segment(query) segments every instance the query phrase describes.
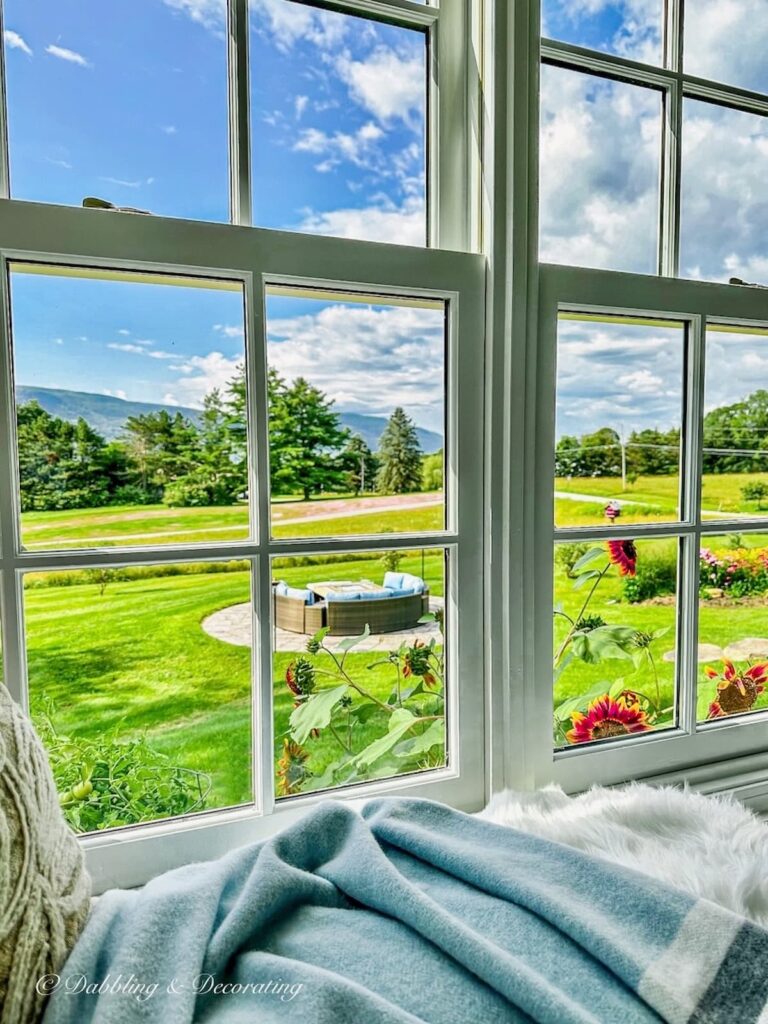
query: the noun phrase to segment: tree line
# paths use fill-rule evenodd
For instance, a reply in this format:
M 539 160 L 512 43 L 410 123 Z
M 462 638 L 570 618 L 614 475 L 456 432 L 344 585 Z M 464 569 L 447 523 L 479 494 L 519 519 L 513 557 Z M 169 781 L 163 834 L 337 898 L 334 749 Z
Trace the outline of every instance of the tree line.
M 563 435 L 556 444 L 556 477 L 621 476 L 622 468 L 629 479 L 640 476 L 673 474 L 679 471 L 680 445 L 680 429 L 661 430 L 650 428 L 633 432 L 624 440 L 614 428 L 607 426 L 581 436 Z M 742 473 L 768 471 L 768 390 L 758 390 L 741 401 L 714 409 L 705 415 L 703 426 L 703 469 L 705 473 Z
M 206 396 L 197 423 L 180 413 L 162 410 L 127 418 L 119 437 L 109 441 L 82 418 L 73 423 L 50 414 L 35 400 L 18 405 L 17 413 L 21 511 L 48 511 L 111 505 L 164 503 L 176 507 L 229 505 L 246 498 L 248 489 L 248 453 L 245 375 L 241 367 L 223 389 L 214 389 Z M 306 500 L 323 492 L 402 493 L 442 487 L 442 453 L 423 455 L 415 426 L 401 407 L 394 410 L 380 439 L 377 452 L 373 452 L 361 436 L 342 426 L 332 400 L 301 376 L 289 383 L 271 369 L 268 378 L 270 477 L 273 495 L 300 494 Z

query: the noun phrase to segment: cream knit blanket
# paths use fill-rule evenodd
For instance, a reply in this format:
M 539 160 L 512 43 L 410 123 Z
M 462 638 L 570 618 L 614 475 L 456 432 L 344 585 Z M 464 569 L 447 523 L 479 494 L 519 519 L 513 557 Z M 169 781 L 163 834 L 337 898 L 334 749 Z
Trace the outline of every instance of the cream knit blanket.
M 37 979 L 61 969 L 88 916 L 90 884 L 79 843 L 64 820 L 46 754 L 30 722 L 0 683 L 0 1024 L 31 1024 L 41 1017 L 46 997 L 37 992 Z

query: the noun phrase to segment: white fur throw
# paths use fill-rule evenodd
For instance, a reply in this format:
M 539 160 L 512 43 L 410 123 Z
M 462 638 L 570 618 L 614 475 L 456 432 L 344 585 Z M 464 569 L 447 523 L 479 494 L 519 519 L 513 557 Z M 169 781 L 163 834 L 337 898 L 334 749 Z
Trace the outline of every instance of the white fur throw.
M 597 787 L 576 797 L 569 797 L 557 786 L 533 792 L 506 791 L 494 797 L 480 816 L 501 824 L 518 828 L 635 869 L 721 905 L 768 928 L 768 826 L 734 799 L 722 797 L 709 797 L 683 790 L 635 784 L 623 788 L 609 789 Z
M 36 982 L 43 975 L 57 972 L 66 959 L 88 915 L 90 886 L 79 844 L 63 818 L 47 758 L 31 724 L 0 683 L 0 1024 L 31 1024 L 42 1015 L 45 997 L 37 993 Z

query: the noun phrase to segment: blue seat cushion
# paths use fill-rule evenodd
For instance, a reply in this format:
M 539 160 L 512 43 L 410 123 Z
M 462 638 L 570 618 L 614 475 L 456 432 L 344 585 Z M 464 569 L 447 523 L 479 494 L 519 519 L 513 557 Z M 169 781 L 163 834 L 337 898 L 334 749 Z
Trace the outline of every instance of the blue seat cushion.
M 392 596 L 392 591 L 388 589 L 378 591 L 366 592 L 360 594 L 361 600 L 374 600 L 387 599 Z
M 326 602 L 332 602 L 358 600 L 364 595 L 359 591 L 331 591 L 326 596 Z
M 287 587 L 284 596 L 297 600 L 302 600 L 305 604 L 310 605 L 314 603 L 314 598 L 315 596 L 312 591 L 302 588 Z
M 413 588 L 401 588 L 397 589 L 391 589 L 391 596 L 395 598 L 415 595 L 418 592 Z
M 403 573 L 391 572 L 389 571 L 384 574 L 383 587 L 397 590 L 402 588 Z

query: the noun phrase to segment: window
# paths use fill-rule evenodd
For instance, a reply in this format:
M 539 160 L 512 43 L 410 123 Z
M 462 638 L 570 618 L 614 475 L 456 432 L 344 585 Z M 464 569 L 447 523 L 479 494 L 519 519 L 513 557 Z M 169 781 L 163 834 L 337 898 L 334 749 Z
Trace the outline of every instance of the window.
M 542 7 L 541 176 L 540 255 L 546 262 L 718 281 L 765 281 L 765 124 L 768 113 L 768 86 L 762 58 L 762 10 L 745 1 L 724 5 L 712 0 L 687 4 L 674 0 L 666 5 L 629 0 L 587 5 L 544 0 Z
M 151 871 L 267 834 L 326 790 L 364 795 L 403 788 L 472 809 L 482 805 L 484 786 L 482 498 L 484 260 L 435 246 L 470 247 L 470 220 L 451 197 L 468 186 L 453 157 L 464 147 L 469 175 L 468 131 L 445 119 L 446 97 L 466 73 L 464 4 L 444 13 L 429 4 L 340 4 L 338 11 L 282 0 L 201 7 L 156 0 L 128 25 L 61 4 L 47 17 L 7 0 L 3 8 L 7 138 L 0 136 L 7 200 L 0 200 L 0 599 L 4 679 L 44 735 L 68 818 L 83 837 L 96 883 L 140 883 Z M 90 193 L 155 215 L 74 209 Z M 125 90 L 140 51 L 150 96 Z M 97 109 L 84 108 L 82 89 L 96 95 Z M 392 89 L 373 89 L 386 75 Z
M 680 281 L 660 283 L 653 277 L 626 277 L 617 289 L 615 274 L 550 266 L 542 269 L 542 341 L 556 356 L 541 387 L 555 389 L 555 419 L 545 431 L 554 453 L 554 535 L 539 530 L 538 558 L 554 557 L 554 575 L 547 589 L 554 615 L 549 630 L 540 623 L 542 667 L 547 648 L 554 684 L 551 777 L 578 786 L 657 772 L 662 762 L 667 768 L 760 750 L 768 677 L 768 643 L 760 634 L 768 585 L 765 507 L 763 347 L 766 334 L 761 291 Z M 616 306 L 617 294 L 625 294 L 627 306 Z M 542 724 L 546 705 L 537 697 Z

